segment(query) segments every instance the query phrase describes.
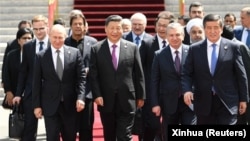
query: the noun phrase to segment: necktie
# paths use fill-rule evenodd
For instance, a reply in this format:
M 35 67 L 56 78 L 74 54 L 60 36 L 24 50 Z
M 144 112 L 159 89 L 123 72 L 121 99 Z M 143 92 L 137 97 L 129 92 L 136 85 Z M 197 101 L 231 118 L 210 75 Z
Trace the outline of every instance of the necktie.
M 213 50 L 212 49 L 211 60 L 211 74 L 214 75 L 215 70 L 217 61 L 216 48 L 216 44 L 212 44 Z
M 166 46 L 166 41 L 164 40 L 162 41 L 163 45 L 162 48 L 165 48 Z
M 140 41 L 140 37 L 138 35 L 135 39 L 137 46 L 139 46 Z
M 60 50 L 56 50 L 57 56 L 56 68 L 56 72 L 57 74 L 60 79 L 61 80 L 62 80 L 63 72 L 63 68 L 62 61 L 60 57 Z
M 40 44 L 39 51 L 43 50 L 43 43 L 45 42 L 42 41 L 38 43 Z
M 115 45 L 112 45 L 113 50 L 112 51 L 112 58 L 113 66 L 116 71 L 117 68 L 117 57 L 115 53 L 116 51 L 116 47 L 118 47 L 114 44 Z
M 175 65 L 177 73 L 180 74 L 180 64 L 179 51 L 176 50 L 175 53 L 176 54 L 175 61 Z
M 250 48 L 250 29 L 247 30 L 248 34 L 246 41 L 246 45 Z

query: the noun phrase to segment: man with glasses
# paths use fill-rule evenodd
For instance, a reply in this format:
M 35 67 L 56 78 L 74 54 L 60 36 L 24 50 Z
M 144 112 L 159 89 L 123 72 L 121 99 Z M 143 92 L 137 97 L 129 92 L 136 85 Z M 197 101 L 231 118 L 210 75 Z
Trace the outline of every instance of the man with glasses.
M 32 25 L 34 33 L 34 34 L 36 38 L 30 41 L 23 46 L 23 53 L 21 67 L 19 73 L 18 83 L 17 88 L 16 95 L 13 100 L 13 103 L 20 103 L 21 99 L 22 100 L 24 113 L 25 115 L 24 131 L 21 140 L 26 141 L 36 141 L 37 131 L 38 121 L 33 112 L 32 101 L 32 91 L 33 71 L 33 67 L 35 56 L 35 54 L 44 49 L 50 44 L 48 37 L 48 18 L 42 15 L 36 15 L 32 20 Z

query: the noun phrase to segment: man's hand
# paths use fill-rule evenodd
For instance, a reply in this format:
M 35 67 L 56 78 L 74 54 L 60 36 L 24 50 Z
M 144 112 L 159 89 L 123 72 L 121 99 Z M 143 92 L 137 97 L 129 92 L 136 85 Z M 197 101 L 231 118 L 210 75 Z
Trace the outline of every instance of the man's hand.
M 185 92 L 184 95 L 184 103 L 189 106 L 191 105 L 193 100 L 194 100 L 193 95 L 193 93 L 189 91 L 190 92 Z
M 152 112 L 157 116 L 160 116 L 161 110 L 160 106 L 155 106 L 152 108 Z
M 104 105 L 103 98 L 102 97 L 98 97 L 95 99 L 95 103 L 99 106 L 103 106 Z
M 77 112 L 78 112 L 82 111 L 85 107 L 85 102 L 82 100 L 77 100 L 76 103 L 76 108 Z
M 35 108 L 34 110 L 34 114 L 37 119 L 41 119 L 42 117 L 42 108 L 38 107 L 40 108 Z
M 16 104 L 14 103 L 20 104 L 21 98 L 22 97 L 16 96 L 15 96 L 12 101 L 13 104 Z
M 139 108 L 143 107 L 144 103 L 144 100 L 142 99 L 137 99 L 136 103 L 137 101 L 137 108 Z
M 245 113 L 246 112 L 247 104 L 246 102 L 240 102 L 239 105 L 239 114 L 241 115 Z
M 13 101 L 14 95 L 11 91 L 7 91 L 6 94 L 6 102 L 5 100 L 6 104 L 9 104 L 7 105 L 12 106 L 13 105 Z

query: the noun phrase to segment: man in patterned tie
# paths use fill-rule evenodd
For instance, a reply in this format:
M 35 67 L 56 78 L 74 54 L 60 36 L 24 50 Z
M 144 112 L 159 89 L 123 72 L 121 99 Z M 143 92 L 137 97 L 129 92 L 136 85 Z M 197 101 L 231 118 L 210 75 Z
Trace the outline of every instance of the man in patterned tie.
M 104 132 L 104 141 L 128 141 L 132 140 L 132 127 L 134 120 L 135 112 L 137 108 L 141 108 L 144 104 L 145 94 L 145 85 L 144 76 L 140 59 L 139 49 L 135 44 L 129 41 L 122 39 L 122 17 L 118 15 L 112 15 L 106 18 L 105 25 L 105 30 L 107 38 L 101 41 L 100 41 L 91 48 L 90 70 L 89 74 L 91 81 L 91 86 L 92 90 L 93 98 L 98 107 L 98 112 L 99 110 Z
M 180 95 L 181 91 L 181 74 L 180 76 L 181 65 L 185 61 L 188 51 L 189 47 L 181 43 L 184 37 L 184 33 L 183 26 L 178 23 L 171 23 L 166 27 L 167 38 L 169 45 L 161 50 L 156 51 L 152 66 L 151 81 L 151 91 L 150 96 L 152 108 L 152 112 L 157 116 L 161 116 L 162 114 L 163 120 L 163 140 L 168 141 L 168 124 L 180 125 L 178 124 L 187 125 L 192 125 L 196 124 L 196 117 L 192 109 L 186 105 L 185 105 L 183 100 L 183 96 Z

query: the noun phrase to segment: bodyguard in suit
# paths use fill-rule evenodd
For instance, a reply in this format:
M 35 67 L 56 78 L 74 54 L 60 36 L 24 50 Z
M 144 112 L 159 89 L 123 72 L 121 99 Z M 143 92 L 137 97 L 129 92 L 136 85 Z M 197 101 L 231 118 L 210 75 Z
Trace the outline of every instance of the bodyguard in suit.
M 63 140 L 68 141 L 75 141 L 76 137 L 75 128 L 76 130 L 76 112 L 79 112 L 84 109 L 85 77 L 83 61 L 79 50 L 65 45 L 64 44 L 65 39 L 67 35 L 64 27 L 58 24 L 53 26 L 50 31 L 49 38 L 52 44 L 45 50 L 39 52 L 36 56 L 34 71 L 33 87 L 32 104 L 36 118 L 40 118 L 44 115 L 47 141 L 60 141 L 60 133 Z
M 152 66 L 151 93 L 151 98 L 152 112 L 157 116 L 163 115 L 163 122 L 164 130 L 163 132 L 164 136 L 163 140 L 167 141 L 168 125 L 180 125 L 178 124 L 187 125 L 196 125 L 196 117 L 192 109 L 185 104 L 183 100 L 183 96 L 181 94 L 181 78 L 180 71 L 185 61 L 188 51 L 188 46 L 181 43 L 184 37 L 184 31 L 182 25 L 178 23 L 170 23 L 167 27 L 166 32 L 167 30 L 167 39 L 170 45 L 160 50 L 156 51 Z
M 146 111 L 145 125 L 146 127 L 144 133 L 143 141 L 154 141 L 154 140 L 158 141 L 162 139 L 162 125 L 160 120 L 162 116 L 157 116 L 152 112 L 151 99 L 150 94 L 151 88 L 150 90 L 151 77 L 152 71 L 151 70 L 155 51 L 164 48 L 168 45 L 166 29 L 169 23 L 174 22 L 174 14 L 168 11 L 161 11 L 156 18 L 155 23 L 155 29 L 156 33 L 149 48 L 147 50 L 147 54 L 146 56 L 147 60 L 146 64 L 146 68 L 144 71 L 145 76 L 146 80 L 146 88 L 148 96 L 146 98 L 146 103 L 143 108 L 144 111 Z
M 250 7 L 245 7 L 243 8 L 242 9 L 240 14 L 241 20 L 241 22 L 242 26 L 237 27 L 234 32 L 235 34 L 236 39 L 238 39 L 238 40 L 243 42 L 244 43 L 250 48 L 250 21 L 249 23 L 250 19 Z
M 86 20 L 83 14 L 81 13 L 75 13 L 70 16 L 70 27 L 72 32 L 71 36 L 67 37 L 65 41 L 65 45 L 71 46 L 79 49 L 81 53 L 85 68 L 84 70 L 87 76 L 86 78 L 85 99 L 85 107 L 83 111 L 77 113 L 77 131 L 79 134 L 79 140 L 82 141 L 92 141 L 93 139 L 93 133 L 94 113 L 94 107 L 92 98 L 92 94 L 90 84 L 90 80 L 88 75 L 87 75 L 89 71 L 89 62 L 90 58 L 91 46 L 96 43 L 98 43 L 96 39 L 90 36 L 85 35 L 85 26 Z
M 190 46 L 188 54 L 182 72 L 182 88 L 184 95 L 184 101 L 187 105 L 191 105 L 193 103 L 195 112 L 197 116 L 197 124 L 215 124 L 234 125 L 237 121 L 237 114 L 245 114 L 248 100 L 248 92 L 246 71 L 244 67 L 240 50 L 240 44 L 234 43 L 233 41 L 220 37 L 223 29 L 223 22 L 219 15 L 209 14 L 204 19 L 203 23 L 205 34 L 207 39 L 196 43 Z M 194 85 L 194 92 L 192 92 L 192 85 Z
M 103 127 L 104 137 L 104 141 L 132 141 L 132 129 L 136 108 L 140 108 L 143 106 L 145 97 L 145 84 L 143 71 L 141 63 L 139 51 L 136 44 L 130 42 L 122 39 L 122 17 L 118 15 L 112 15 L 107 17 L 105 23 L 105 30 L 107 38 L 101 41 L 100 41 L 91 48 L 90 70 L 90 74 L 92 92 L 95 102 L 98 106 Z
M 21 140 L 26 141 L 36 141 L 38 121 L 33 112 L 32 101 L 32 89 L 33 71 L 35 56 L 35 54 L 41 50 L 46 48 L 50 44 L 48 38 L 48 18 L 42 15 L 37 15 L 33 17 L 32 22 L 33 31 L 36 38 L 26 43 L 23 48 L 22 61 L 19 73 L 18 80 L 16 95 L 13 100 L 13 103 L 18 103 L 22 100 L 25 117 L 24 130 L 23 136 L 22 136 Z

